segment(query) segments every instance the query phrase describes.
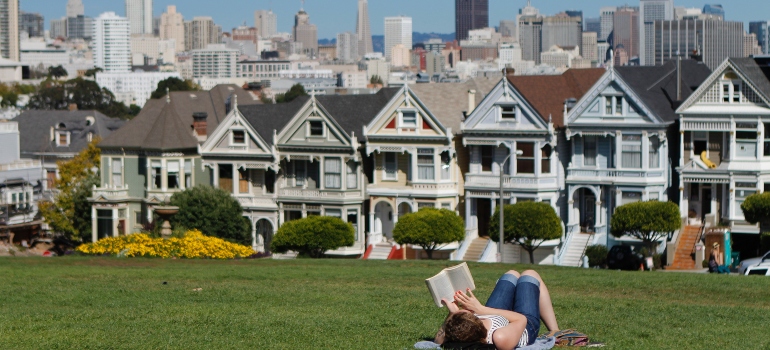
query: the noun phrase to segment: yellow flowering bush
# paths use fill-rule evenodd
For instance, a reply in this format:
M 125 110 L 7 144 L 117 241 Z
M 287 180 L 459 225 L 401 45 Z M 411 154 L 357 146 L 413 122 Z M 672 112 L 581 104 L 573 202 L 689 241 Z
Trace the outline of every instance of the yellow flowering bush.
M 198 230 L 189 230 L 180 238 L 173 237 L 168 239 L 158 238 L 153 238 L 146 234 L 142 233 L 116 237 L 105 238 L 93 243 L 81 245 L 75 249 L 83 254 L 94 255 L 102 255 L 106 254 L 130 257 L 193 258 L 230 259 L 247 257 L 255 253 L 251 247 L 228 242 L 219 238 L 206 236 Z

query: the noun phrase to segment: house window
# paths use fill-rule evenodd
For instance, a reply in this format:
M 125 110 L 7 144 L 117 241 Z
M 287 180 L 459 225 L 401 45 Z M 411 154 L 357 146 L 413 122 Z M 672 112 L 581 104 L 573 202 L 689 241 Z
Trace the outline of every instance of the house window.
M 606 105 L 605 111 L 605 115 L 612 115 L 613 113 L 612 102 L 612 98 L 610 97 L 605 97 L 605 107 Z
M 757 193 L 757 187 L 755 183 L 747 183 L 735 182 L 735 193 L 736 203 L 735 207 L 736 209 L 736 215 L 743 215 L 742 210 L 739 209 L 748 196 Z
M 169 189 L 178 189 L 180 186 L 180 161 L 167 161 L 167 185 Z
M 452 203 L 450 202 L 442 202 L 441 205 L 441 209 L 443 209 L 452 210 Z
M 347 164 L 346 171 L 346 185 L 348 189 L 353 189 L 357 188 L 357 166 L 358 166 L 355 162 L 351 161 L 350 160 Z
M 341 182 L 341 162 L 340 158 L 325 158 L 325 187 L 331 189 L 339 189 L 342 187 Z
M 450 180 L 451 178 L 451 161 L 452 157 L 448 151 L 445 151 L 441 153 L 441 180 Z
M 112 185 L 115 187 L 123 187 L 122 166 L 122 158 L 112 158 L 111 170 L 112 176 Z
M 230 164 L 219 164 L 218 168 L 219 172 L 219 188 L 229 193 L 233 193 L 233 166 Z
M 299 160 L 294 162 L 295 182 L 295 186 L 300 187 L 304 186 L 306 182 L 306 161 L 303 160 Z
M 353 225 L 355 234 L 355 238 L 356 242 L 359 239 L 357 234 L 358 230 L 358 212 L 355 210 L 348 210 L 347 213 L 347 222 Z
M 756 124 L 750 123 L 738 123 L 736 127 L 740 128 L 736 131 L 736 157 L 748 157 L 752 158 L 756 157 L 756 151 L 758 135 L 756 131 Z
M 341 210 L 339 209 L 326 209 L 325 212 L 325 216 L 339 218 L 341 219 L 342 215 Z
M 433 150 L 431 149 L 418 149 L 418 157 L 417 161 L 418 165 L 418 180 L 435 180 L 435 168 Z
M 417 203 L 418 211 L 424 208 L 435 208 L 435 203 L 431 202 L 419 202 Z
M 239 193 L 244 194 L 250 193 L 249 188 L 249 171 L 247 170 L 242 169 L 238 169 L 239 177 Z
M 740 103 L 741 99 L 742 81 L 726 81 L 722 83 L 722 103 Z M 734 73 L 729 75 L 734 76 Z
M 656 136 L 654 136 L 649 138 L 649 168 L 655 169 L 660 167 L 660 156 L 659 152 L 660 146 L 660 139 Z
M 397 154 L 394 152 L 385 152 L 383 156 L 384 160 L 384 174 L 383 179 L 388 180 L 397 180 Z
M 324 125 L 322 121 L 309 121 L 310 136 L 323 136 L 324 132 Z
M 521 155 L 517 155 L 516 162 L 517 174 L 535 174 L 535 144 L 530 142 L 517 142 L 517 153 L 521 150 Z
M 495 148 L 491 146 L 481 146 L 481 159 L 482 171 L 491 173 L 494 159 Z
M 401 122 L 401 126 L 407 128 L 416 128 L 417 124 L 417 119 L 416 112 L 414 111 L 402 111 Z
M 765 123 L 764 126 L 764 153 L 763 151 L 764 156 L 770 156 L 770 123 Z
M 501 118 L 505 120 L 515 120 L 516 118 L 516 110 L 515 106 L 501 106 Z
M 184 169 L 185 175 L 184 173 L 185 179 L 185 188 L 191 188 L 193 187 L 192 182 L 192 159 L 188 159 L 184 161 Z
M 135 224 L 138 225 L 142 225 L 142 219 L 141 212 L 139 211 L 134 211 Z
M 541 173 L 544 174 L 550 174 L 551 172 L 551 163 L 552 147 L 549 145 L 545 145 L 541 150 Z
M 598 140 L 596 136 L 586 136 L 583 138 L 584 154 L 584 166 L 597 166 L 596 158 L 597 160 L 597 144 Z
M 284 213 L 284 222 L 290 222 L 290 221 L 302 219 L 302 212 L 298 210 L 285 210 Z
M 152 189 L 161 189 L 162 183 L 162 169 L 160 160 L 152 160 L 151 163 Z
M 623 115 L 623 97 L 621 96 L 616 96 L 615 99 L 615 107 L 614 105 L 615 113 L 613 113 L 617 116 L 619 116 Z
M 243 130 L 233 130 L 232 132 L 233 140 L 233 144 L 240 145 L 246 144 L 245 143 L 245 131 Z
M 641 168 L 641 135 L 622 135 L 622 148 L 621 163 L 623 168 L 637 169 Z
M 621 205 L 623 205 L 641 201 L 642 199 L 642 193 L 640 192 L 631 192 L 623 191 L 621 197 Z
M 58 146 L 65 147 L 69 145 L 69 132 L 59 132 L 58 135 Z

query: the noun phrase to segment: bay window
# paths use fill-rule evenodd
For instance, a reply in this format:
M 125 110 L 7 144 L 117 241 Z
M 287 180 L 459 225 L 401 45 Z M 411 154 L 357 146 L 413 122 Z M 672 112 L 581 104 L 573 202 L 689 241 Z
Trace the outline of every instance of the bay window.
M 597 157 L 597 144 L 598 140 L 596 136 L 585 136 L 583 139 L 584 163 L 585 166 L 595 166 L 597 165 L 596 161 Z
M 151 189 L 161 189 L 162 185 L 162 168 L 160 160 L 151 160 Z
M 179 180 L 180 166 L 179 161 L 167 161 L 167 188 L 172 189 L 177 189 L 181 186 Z
M 383 179 L 388 180 L 397 180 L 397 171 L 398 173 L 397 164 L 397 154 L 394 152 L 385 152 L 383 155 L 384 166 L 384 170 Z
M 347 213 L 347 222 L 353 225 L 355 235 L 355 241 L 359 241 L 358 228 L 358 214 L 357 210 L 348 210 Z
M 535 174 L 535 144 L 530 142 L 517 142 L 516 147 L 517 151 L 521 151 L 521 154 L 516 156 L 516 170 L 517 174 Z
M 435 180 L 435 168 L 433 150 L 431 149 L 418 149 L 418 157 L 417 161 L 418 169 L 418 180 Z
M 441 153 L 441 180 L 450 180 L 451 178 L 451 157 L 449 151 L 445 151 Z
M 219 188 L 229 193 L 233 193 L 233 166 L 230 164 L 218 164 L 219 176 Z
M 541 173 L 544 174 L 550 174 L 551 172 L 551 163 L 552 147 L 549 145 L 545 145 L 541 150 Z
M 357 165 L 354 161 L 350 161 L 347 163 L 346 172 L 346 185 L 348 189 L 353 189 L 357 188 Z
M 191 188 L 193 187 L 192 182 L 192 159 L 188 159 L 184 161 L 184 168 L 185 184 L 185 188 Z
M 339 189 L 342 187 L 341 180 L 341 158 L 325 158 L 325 187 L 329 189 Z
M 641 153 L 641 135 L 622 135 L 622 140 L 621 163 L 623 168 L 638 169 L 642 168 Z
M 248 170 L 240 169 L 238 169 L 239 177 L 239 193 L 245 194 L 250 192 L 249 189 L 249 174 Z
M 655 169 L 660 167 L 660 140 L 657 136 L 649 137 L 649 168 Z
M 111 167 L 112 179 L 112 183 L 113 187 L 123 187 L 122 164 L 122 158 L 112 158 Z
M 736 157 L 748 157 L 752 158 L 756 157 L 757 140 L 758 136 L 756 129 L 757 125 L 754 123 L 736 123 Z

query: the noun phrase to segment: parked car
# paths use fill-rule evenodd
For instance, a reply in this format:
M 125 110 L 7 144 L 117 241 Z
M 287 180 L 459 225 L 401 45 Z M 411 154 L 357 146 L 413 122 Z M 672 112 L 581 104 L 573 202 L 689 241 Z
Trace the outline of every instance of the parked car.
M 746 274 L 746 271 L 748 267 L 757 265 L 764 262 L 769 261 L 770 261 L 770 250 L 763 255 L 764 256 L 754 258 L 746 259 L 740 262 L 738 269 L 738 273 L 744 275 L 742 274 Z
M 745 275 L 753 275 L 766 276 L 770 276 L 770 261 L 766 261 L 758 264 L 752 265 L 747 267 L 746 270 Z
M 644 257 L 639 253 L 635 252 L 631 246 L 619 245 L 611 248 L 607 256 L 607 265 L 609 269 L 632 270 L 639 270 L 644 261 Z

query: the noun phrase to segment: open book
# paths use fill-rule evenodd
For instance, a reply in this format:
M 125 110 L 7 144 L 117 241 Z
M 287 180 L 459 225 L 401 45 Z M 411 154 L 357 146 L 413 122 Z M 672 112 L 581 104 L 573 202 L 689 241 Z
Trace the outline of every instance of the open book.
M 454 301 L 454 295 L 456 291 L 461 291 L 466 292 L 467 289 L 475 290 L 475 285 L 467 264 L 464 262 L 458 265 L 444 269 L 436 275 L 425 280 L 427 286 L 437 306 L 442 307 L 441 299 L 444 298 L 450 301 Z

